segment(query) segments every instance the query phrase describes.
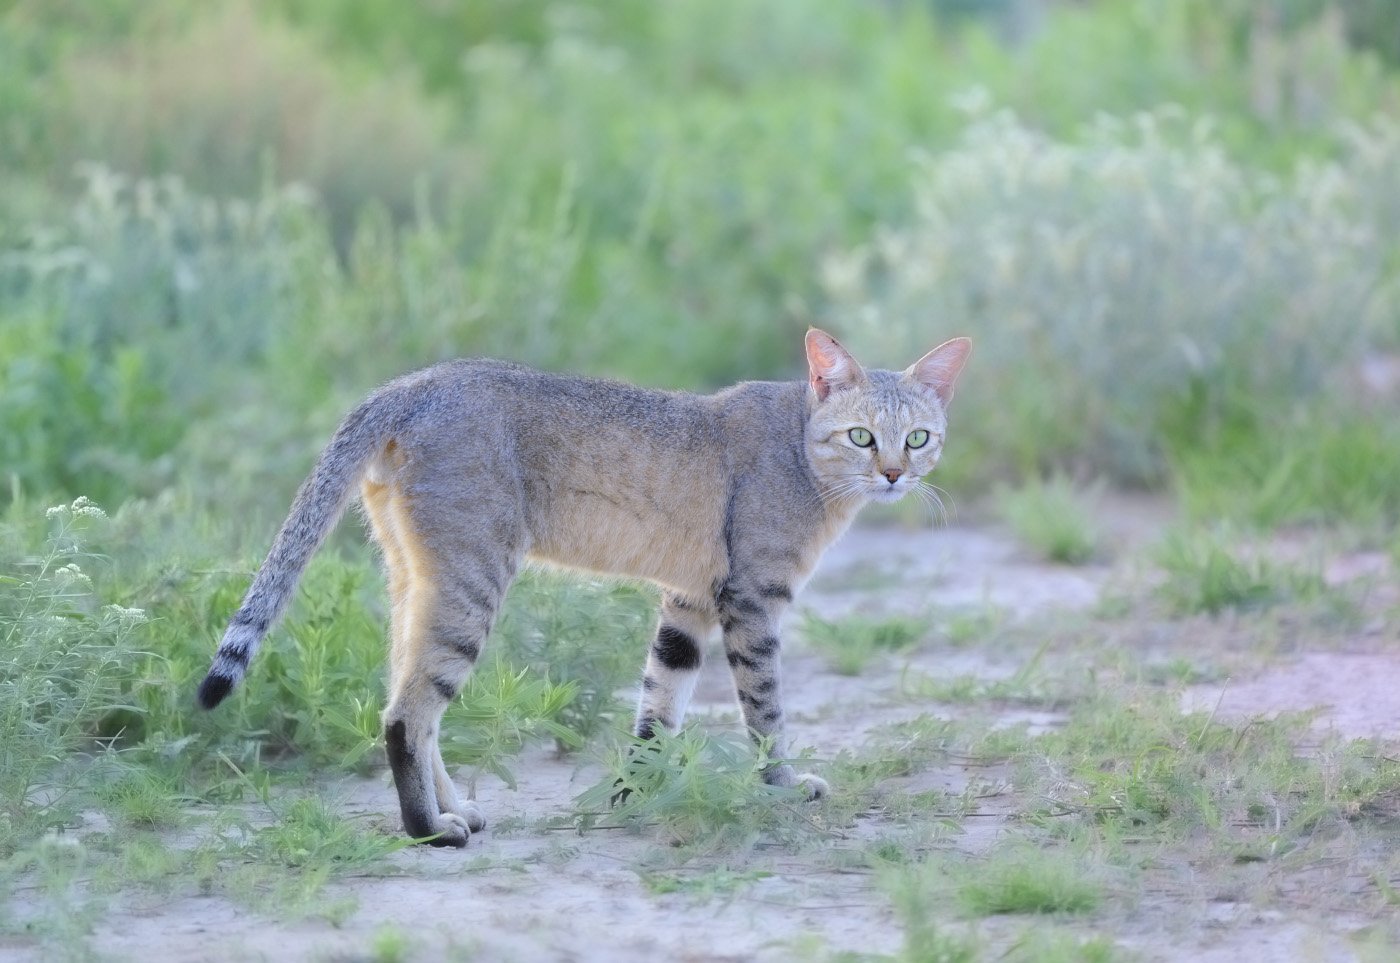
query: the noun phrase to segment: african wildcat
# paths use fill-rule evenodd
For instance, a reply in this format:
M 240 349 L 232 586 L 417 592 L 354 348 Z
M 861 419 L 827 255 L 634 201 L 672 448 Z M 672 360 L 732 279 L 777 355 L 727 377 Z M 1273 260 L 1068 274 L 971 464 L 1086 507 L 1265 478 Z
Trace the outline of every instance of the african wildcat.
M 375 539 L 383 551 L 392 602 L 389 702 L 384 714 L 386 746 L 407 833 L 439 845 L 461 846 L 486 823 L 474 801 L 460 802 L 436 745 L 440 718 L 479 656 L 510 581 L 524 558 L 656 581 L 664 590 L 658 629 L 646 664 L 634 733 L 642 739 L 680 725 L 701 665 L 701 640 L 718 623 L 746 725 L 756 738 L 772 738 L 775 754 L 785 752 L 778 672 L 778 618 L 823 551 L 867 500 L 893 502 L 918 486 L 939 461 L 954 384 L 971 348 L 965 337 L 940 345 L 902 373 L 863 369 L 837 341 L 815 328 L 806 334 L 809 383 L 744 383 L 711 396 L 670 393 L 546 373 L 488 359 L 447 362 L 401 378 L 377 390 L 343 421 L 303 486 L 225 635 L 197 697 L 204 708 L 215 707 L 242 677 L 260 641 L 286 607 L 303 568 L 340 516 L 357 482 Z M 812 797 L 826 792 L 825 781 L 780 763 L 763 774 L 772 785 L 802 785 Z

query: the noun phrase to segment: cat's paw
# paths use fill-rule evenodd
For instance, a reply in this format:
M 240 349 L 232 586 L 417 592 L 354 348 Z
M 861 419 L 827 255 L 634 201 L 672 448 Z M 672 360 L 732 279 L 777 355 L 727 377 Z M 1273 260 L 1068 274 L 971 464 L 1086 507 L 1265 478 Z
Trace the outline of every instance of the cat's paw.
M 462 802 L 455 812 L 465 823 L 471 833 L 480 833 L 486 828 L 487 821 L 483 811 L 475 800 L 467 800 Z
M 446 813 L 438 815 L 434 829 L 434 835 L 424 841 L 430 845 L 438 847 L 450 847 L 461 848 L 466 846 L 472 831 L 467 818 L 456 813 Z
M 820 799 L 827 795 L 831 789 L 824 779 L 811 773 L 797 774 L 792 765 L 780 764 L 771 767 L 764 772 L 763 777 L 767 784 L 779 787 L 800 789 L 808 800 Z
M 829 783 L 824 779 L 812 773 L 804 773 L 797 777 L 796 784 L 798 788 L 802 790 L 808 800 L 818 800 L 827 796 L 830 792 Z

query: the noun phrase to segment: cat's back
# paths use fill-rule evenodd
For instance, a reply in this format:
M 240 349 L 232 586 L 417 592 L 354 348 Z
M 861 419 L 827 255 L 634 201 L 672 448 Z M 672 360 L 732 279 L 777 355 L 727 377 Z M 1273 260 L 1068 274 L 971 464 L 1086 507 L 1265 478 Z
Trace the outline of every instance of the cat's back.
M 544 429 L 552 433 L 622 431 L 663 438 L 684 446 L 715 442 L 716 413 L 705 397 L 688 393 L 644 388 L 611 380 L 545 371 L 512 362 L 482 358 L 469 358 L 444 362 L 403 376 L 380 390 L 412 398 L 420 420 L 440 422 L 466 416 L 529 430 Z

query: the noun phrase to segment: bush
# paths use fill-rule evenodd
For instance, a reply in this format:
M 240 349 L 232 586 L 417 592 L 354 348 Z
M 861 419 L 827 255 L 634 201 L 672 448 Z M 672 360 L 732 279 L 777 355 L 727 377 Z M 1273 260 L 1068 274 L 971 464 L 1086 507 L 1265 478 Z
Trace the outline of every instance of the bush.
M 470 180 L 474 167 L 465 148 L 449 141 L 445 111 L 421 93 L 411 74 L 387 70 L 369 78 L 347 75 L 307 37 L 255 12 L 248 4 L 229 3 L 210 15 L 192 17 L 171 7 L 145 17 L 146 26 L 114 44 L 84 50 L 66 60 L 57 81 L 66 92 L 67 143 L 62 145 L 61 169 L 77 161 L 99 160 L 131 175 L 179 175 L 198 189 L 224 196 L 251 196 L 268 184 L 302 183 L 314 189 L 326 206 L 337 237 L 347 241 L 366 199 L 384 203 L 401 219 L 409 219 L 422 196 L 439 197 L 451 181 Z
M 90 749 L 105 717 L 120 701 L 121 679 L 140 659 L 138 627 L 147 620 L 145 611 L 102 603 L 84 566 L 91 568 L 96 559 L 87 552 L 85 536 L 94 525 L 102 525 L 106 514 L 82 497 L 71 505 L 49 509 L 49 534 L 38 554 L 17 551 L 20 539 L 8 531 L 0 532 L 0 697 L 0 857 L 11 855 L 17 848 L 70 818 L 81 800 L 70 790 L 90 779 L 92 766 L 68 767 L 74 753 Z
M 1005 111 L 977 119 L 954 150 L 925 157 L 917 183 L 915 223 L 883 229 L 870 243 L 829 261 L 824 277 L 836 317 L 858 319 L 860 338 L 893 357 L 917 357 L 931 339 L 928 330 L 973 336 L 977 355 L 959 394 L 955 421 L 977 427 L 965 445 L 981 444 L 981 471 L 1105 473 L 1123 483 L 1162 481 L 1173 452 L 1197 447 L 1241 411 L 1257 417 L 1263 431 L 1333 388 L 1398 305 L 1389 275 L 1395 224 L 1375 213 L 1396 203 L 1398 193 L 1375 182 L 1377 163 L 1400 164 L 1400 137 L 1393 125 L 1356 130 L 1353 150 L 1333 163 L 1302 165 L 1290 179 L 1279 179 L 1230 160 L 1207 126 L 1161 112 L 1123 121 L 1102 119 L 1075 142 L 1047 139 Z

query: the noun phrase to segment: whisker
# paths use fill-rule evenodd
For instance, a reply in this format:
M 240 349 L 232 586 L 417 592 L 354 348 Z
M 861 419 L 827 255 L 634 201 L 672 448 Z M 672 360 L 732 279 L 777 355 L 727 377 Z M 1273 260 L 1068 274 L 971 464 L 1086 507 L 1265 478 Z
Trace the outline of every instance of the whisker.
M 948 525 L 949 515 L 947 508 L 939 494 L 943 490 L 921 480 L 914 489 L 930 512 L 931 519 L 935 525 L 939 524 Z

